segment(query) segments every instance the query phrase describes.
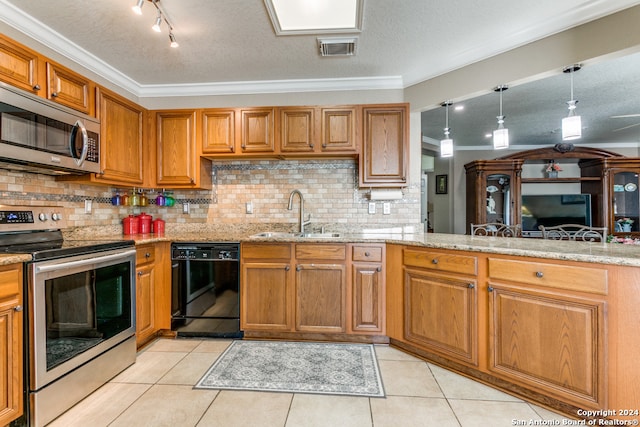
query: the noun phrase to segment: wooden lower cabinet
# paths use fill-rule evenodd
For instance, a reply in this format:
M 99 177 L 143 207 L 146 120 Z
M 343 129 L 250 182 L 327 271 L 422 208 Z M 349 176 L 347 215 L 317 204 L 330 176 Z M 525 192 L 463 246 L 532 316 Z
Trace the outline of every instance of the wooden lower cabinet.
M 296 291 L 295 322 L 296 331 L 305 332 L 338 333 L 346 333 L 346 267 L 344 263 L 340 264 L 326 263 L 326 260 L 312 263 L 301 263 L 296 265 L 296 274 L 295 287 Z
M 0 266 L 0 425 L 5 425 L 21 416 L 24 410 L 23 402 L 23 319 L 22 264 Z
M 509 284 L 491 284 L 489 295 L 489 369 L 494 375 L 531 388 L 582 408 L 597 409 L 606 407 L 605 375 L 604 368 L 605 357 L 604 326 L 605 301 L 601 298 L 586 298 L 564 293 L 549 292 L 541 288 L 522 287 Z
M 355 257 L 349 255 L 352 245 L 341 243 L 256 243 L 242 243 L 241 250 L 241 329 L 245 332 L 245 336 L 278 337 L 304 339 L 344 339 L 348 337 L 363 336 L 355 340 L 366 340 L 371 336 L 384 334 L 384 288 L 383 263 L 384 245 L 373 245 L 353 250 Z
M 157 335 L 160 330 L 170 329 L 171 286 L 167 269 L 169 265 L 169 243 L 158 243 L 141 245 L 136 247 L 137 254 L 136 271 L 136 345 L 141 346 Z
M 640 350 L 640 342 L 637 338 L 638 307 L 640 303 L 640 268 L 634 267 L 441 249 L 423 248 L 398 244 L 386 244 L 387 269 L 386 280 L 387 333 L 391 344 L 447 368 L 546 407 L 560 411 L 572 418 L 581 418 L 578 411 L 629 407 L 637 408 L 640 403 L 640 374 L 635 361 Z
M 476 278 L 460 278 L 456 277 L 448 278 L 440 275 L 413 269 L 405 269 L 405 338 L 409 341 L 417 344 L 433 352 L 476 366 L 478 362 L 477 298 Z

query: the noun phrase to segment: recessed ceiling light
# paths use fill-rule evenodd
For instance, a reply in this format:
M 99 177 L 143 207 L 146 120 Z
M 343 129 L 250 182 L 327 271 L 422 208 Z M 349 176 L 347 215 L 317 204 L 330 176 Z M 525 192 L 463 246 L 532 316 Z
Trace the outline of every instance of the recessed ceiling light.
M 464 105 L 456 105 L 454 108 L 455 111 L 461 111 L 465 109 Z
M 334 33 L 349 33 L 362 32 L 362 17 L 365 0 L 264 0 L 268 12 L 277 35 L 315 34 Z
M 486 139 L 487 138 L 492 138 L 493 134 L 492 136 L 492 133 L 488 133 L 484 135 Z

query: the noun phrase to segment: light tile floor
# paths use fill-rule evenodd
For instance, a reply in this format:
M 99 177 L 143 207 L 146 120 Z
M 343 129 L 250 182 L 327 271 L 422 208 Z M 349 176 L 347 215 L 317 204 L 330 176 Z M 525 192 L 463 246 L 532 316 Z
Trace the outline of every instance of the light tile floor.
M 192 388 L 231 341 L 225 340 L 173 339 L 158 339 L 140 352 L 136 363 L 51 423 L 51 427 L 149 426 L 192 427 L 220 426 L 225 427 L 271 426 L 278 427 L 346 426 L 402 427 L 419 426 L 496 427 L 518 425 L 529 425 L 541 420 L 558 420 L 561 424 L 564 417 L 428 363 L 388 346 L 376 345 L 375 349 L 387 398 L 374 398 L 322 395 L 241 391 L 196 390 Z

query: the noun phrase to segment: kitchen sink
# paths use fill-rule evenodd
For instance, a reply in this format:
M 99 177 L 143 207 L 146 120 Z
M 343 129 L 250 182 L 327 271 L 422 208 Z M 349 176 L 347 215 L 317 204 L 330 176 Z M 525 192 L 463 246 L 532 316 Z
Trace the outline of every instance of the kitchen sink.
M 310 233 L 288 232 L 261 232 L 250 236 L 256 238 L 324 238 L 337 238 L 342 236 L 338 233 Z

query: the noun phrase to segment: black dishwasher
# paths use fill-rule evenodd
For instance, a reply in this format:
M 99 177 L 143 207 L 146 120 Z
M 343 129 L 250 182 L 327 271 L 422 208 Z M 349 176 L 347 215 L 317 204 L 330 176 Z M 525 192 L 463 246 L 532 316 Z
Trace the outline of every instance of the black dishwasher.
M 239 243 L 175 243 L 171 245 L 172 263 L 172 330 L 177 332 L 177 336 L 190 337 L 214 337 L 237 338 L 244 336 L 240 330 L 239 317 Z

